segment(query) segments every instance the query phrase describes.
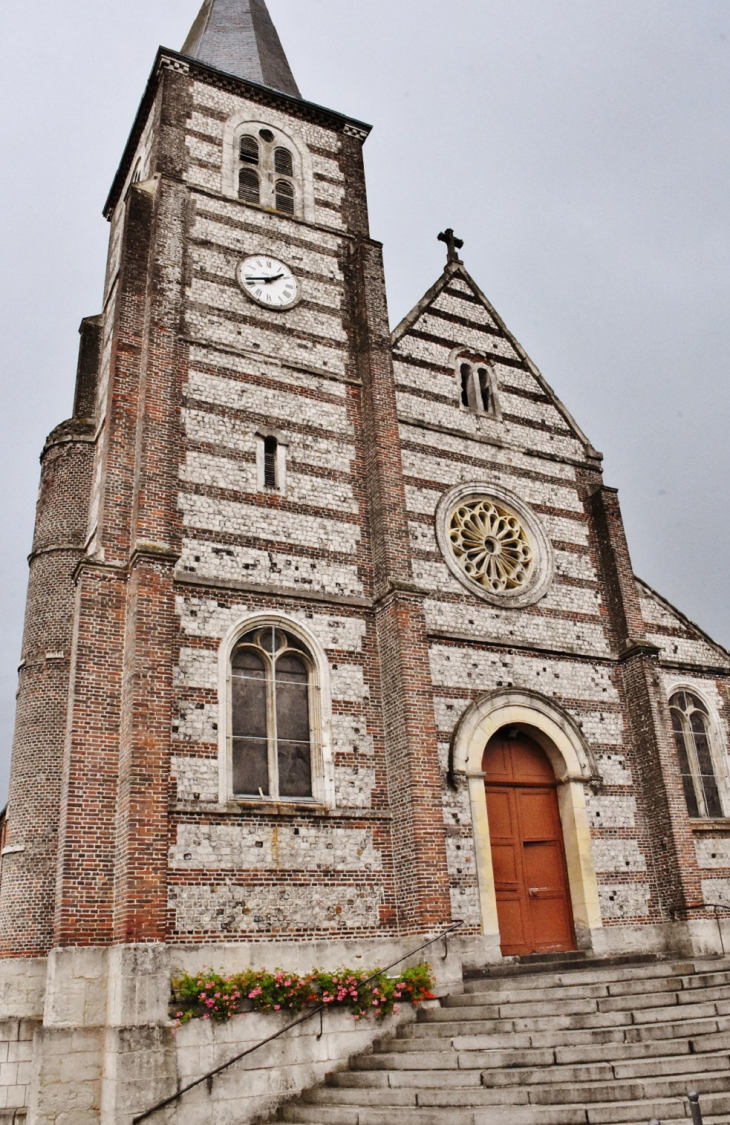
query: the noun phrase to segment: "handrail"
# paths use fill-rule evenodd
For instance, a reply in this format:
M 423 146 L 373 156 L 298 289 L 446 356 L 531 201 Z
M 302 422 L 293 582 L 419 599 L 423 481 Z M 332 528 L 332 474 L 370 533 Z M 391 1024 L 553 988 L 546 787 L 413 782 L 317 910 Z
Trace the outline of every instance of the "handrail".
M 133 1125 L 137 1125 L 159 1111 L 179 1100 L 188 1092 L 206 1081 L 211 1087 L 213 1078 L 237 1062 L 284 1035 L 285 1033 L 302 1024 L 327 1009 L 328 1005 L 323 1003 L 258 1043 L 235 1056 L 229 1060 L 132 1119 Z M 359 985 L 363 987 L 428 947 L 443 939 L 464 925 L 464 920 L 458 920 L 450 925 L 446 930 L 417 947 L 384 968 L 380 969 Z
M 690 903 L 683 907 L 675 908 L 675 914 L 684 913 L 688 913 L 694 910 L 708 909 L 721 910 L 730 912 L 730 904 L 726 903 L 717 903 L 701 901 L 700 902 Z

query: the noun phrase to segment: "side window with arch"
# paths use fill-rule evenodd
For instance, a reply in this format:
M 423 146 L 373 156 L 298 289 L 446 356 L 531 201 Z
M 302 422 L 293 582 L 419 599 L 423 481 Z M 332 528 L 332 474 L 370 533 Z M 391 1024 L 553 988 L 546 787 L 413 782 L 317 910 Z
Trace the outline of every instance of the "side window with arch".
M 492 369 L 490 365 L 483 359 L 463 355 L 457 358 L 457 383 L 462 407 L 476 413 L 496 416 L 498 412 Z
M 687 691 L 679 691 L 670 698 L 670 708 L 673 732 L 678 755 L 689 818 L 721 818 L 725 815 L 718 780 L 713 750 L 710 718 L 706 707 L 699 698 Z
M 294 157 L 292 149 L 283 136 L 267 128 L 252 129 L 241 134 L 238 144 L 238 198 L 245 202 L 259 205 L 291 215 L 297 214 L 298 204 Z
M 282 627 L 267 625 L 244 634 L 233 649 L 230 671 L 230 756 L 233 797 L 279 800 L 313 799 L 313 741 L 314 661 L 303 642 Z

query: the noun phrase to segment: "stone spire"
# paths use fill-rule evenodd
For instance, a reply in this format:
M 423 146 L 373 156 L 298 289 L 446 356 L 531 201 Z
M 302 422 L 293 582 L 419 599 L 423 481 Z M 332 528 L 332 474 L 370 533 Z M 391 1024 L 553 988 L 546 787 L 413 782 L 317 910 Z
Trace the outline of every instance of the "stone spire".
M 255 82 L 296 97 L 301 96 L 276 30 L 264 0 L 205 0 L 181 52 L 227 73 Z

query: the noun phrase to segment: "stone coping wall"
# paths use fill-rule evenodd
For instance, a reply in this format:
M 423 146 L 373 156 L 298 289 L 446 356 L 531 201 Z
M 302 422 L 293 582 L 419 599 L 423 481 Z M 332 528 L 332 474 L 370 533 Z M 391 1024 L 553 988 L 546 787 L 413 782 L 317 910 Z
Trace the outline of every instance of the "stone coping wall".
M 250 1057 L 235 1064 L 215 1079 L 209 1091 L 207 1082 L 187 1095 L 179 1102 L 178 1116 L 169 1119 L 183 1121 L 189 1125 L 244 1125 L 274 1112 L 284 1101 L 321 1082 L 327 1073 L 345 1068 L 350 1056 L 367 1050 L 377 1035 L 384 1035 L 397 1026 L 414 1020 L 415 1012 L 404 1006 L 399 1016 L 376 1022 L 372 1020 L 356 1022 L 343 1011 L 328 1011 L 289 1032 Z M 176 1037 L 178 1081 L 183 1086 L 204 1075 L 239 1052 L 274 1033 L 289 1022 L 289 1016 L 254 1013 L 224 1024 L 195 1020 L 179 1029 Z

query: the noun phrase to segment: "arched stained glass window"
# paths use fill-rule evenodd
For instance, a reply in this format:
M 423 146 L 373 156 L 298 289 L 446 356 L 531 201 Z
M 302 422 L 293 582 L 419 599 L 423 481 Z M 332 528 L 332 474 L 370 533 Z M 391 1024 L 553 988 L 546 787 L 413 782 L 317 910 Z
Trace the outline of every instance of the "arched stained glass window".
M 681 691 L 672 696 L 670 703 L 673 732 L 679 760 L 688 812 L 691 818 L 722 818 L 724 814 L 713 761 L 709 717 L 703 703 L 690 692 Z
M 231 744 L 233 796 L 279 799 L 310 799 L 313 794 L 312 782 L 311 685 L 314 667 L 312 659 L 305 647 L 294 635 L 276 626 L 268 626 L 251 631 L 242 637 L 234 650 L 231 661 Z

